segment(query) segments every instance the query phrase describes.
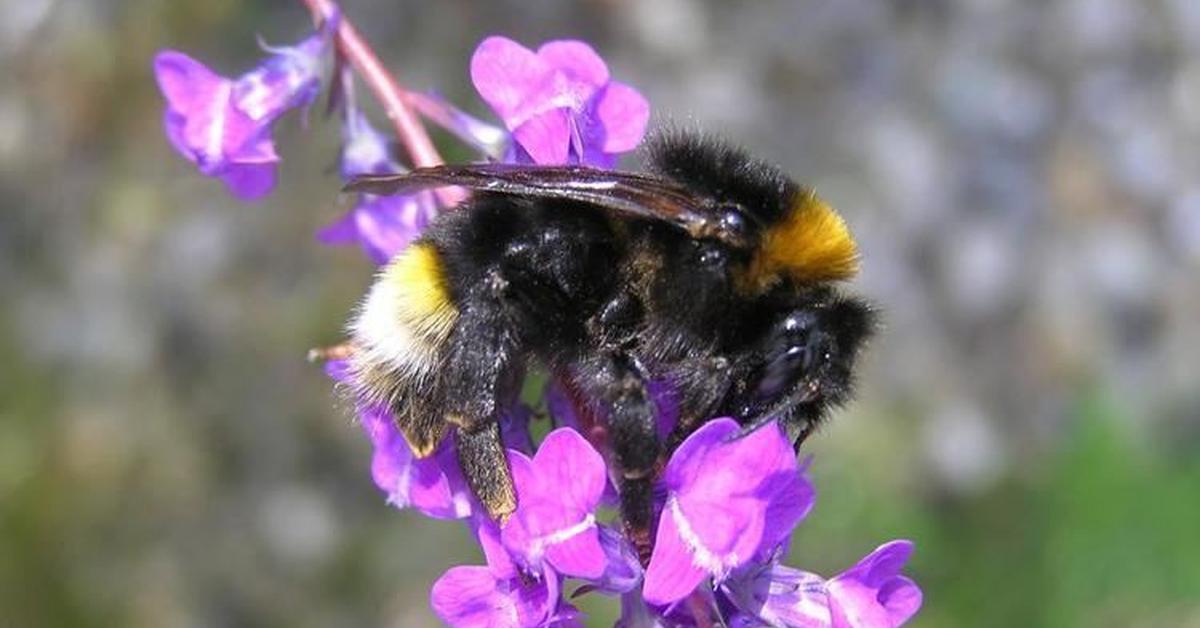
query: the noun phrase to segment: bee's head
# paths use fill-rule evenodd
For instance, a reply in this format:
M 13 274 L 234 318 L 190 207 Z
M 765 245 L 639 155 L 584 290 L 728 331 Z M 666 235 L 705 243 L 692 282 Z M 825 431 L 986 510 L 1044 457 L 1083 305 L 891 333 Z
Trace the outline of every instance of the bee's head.
M 651 143 L 650 160 L 653 169 L 710 199 L 719 214 L 722 228 L 727 231 L 743 232 L 752 249 L 735 276 L 739 290 L 749 295 L 761 295 L 783 280 L 800 285 L 812 285 L 848 279 L 856 274 L 858 266 L 857 246 L 846 224 L 839 214 L 811 190 L 798 185 L 772 165 L 753 158 L 740 149 L 712 139 L 681 132 L 667 132 Z
M 818 288 L 794 296 L 790 303 L 779 303 L 749 354 L 753 366 L 732 411 L 751 421 L 764 417 L 776 417 L 786 424 L 797 421 L 814 423 L 821 418 L 810 411 L 838 404 L 848 399 L 855 361 L 868 337 L 874 332 L 876 314 L 866 303 L 858 299 L 844 296 L 829 288 Z M 798 425 L 801 430 L 812 426 Z

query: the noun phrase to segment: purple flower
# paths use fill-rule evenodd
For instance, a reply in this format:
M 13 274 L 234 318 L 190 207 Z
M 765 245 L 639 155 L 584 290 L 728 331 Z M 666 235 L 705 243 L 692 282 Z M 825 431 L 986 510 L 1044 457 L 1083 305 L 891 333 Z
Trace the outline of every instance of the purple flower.
M 607 66 L 591 47 L 582 41 L 560 40 L 545 43 L 535 53 L 514 41 L 500 36 L 486 38 L 478 47 L 471 60 L 470 72 L 475 88 L 502 120 L 529 159 L 539 164 L 583 163 L 609 167 L 614 163 L 616 154 L 632 150 L 642 140 L 649 117 L 649 103 L 629 85 L 611 80 Z
M 445 519 L 456 519 L 468 516 L 472 511 L 472 497 L 463 477 L 455 453 L 453 436 L 448 436 L 432 456 L 422 459 L 416 458 L 404 437 L 395 426 L 392 413 L 376 405 L 359 408 L 359 418 L 373 445 L 372 474 L 376 484 L 388 495 L 388 502 L 399 508 L 412 507 L 431 517 Z
M 472 498 L 456 458 L 453 437 L 448 437 L 432 456 L 422 459 L 416 458 L 401 432 L 396 427 L 392 413 L 379 404 L 360 404 L 358 408 L 359 419 L 373 446 L 371 469 L 375 484 L 387 494 L 388 502 L 399 508 L 412 507 L 431 517 L 445 519 L 457 519 L 469 516 L 472 511 Z M 345 383 L 350 375 L 344 361 L 332 361 L 326 365 L 327 372 L 337 381 Z
M 342 218 L 320 230 L 317 235 L 318 240 L 326 244 L 359 244 L 375 264 L 383 264 L 417 237 L 432 220 L 437 210 L 433 197 L 425 191 L 414 195 L 382 196 L 360 193 L 355 204 Z M 340 163 L 341 176 L 347 181 L 361 174 L 382 174 L 403 172 L 402 168 L 392 157 L 388 139 L 372 127 L 361 112 L 349 102 L 346 107 L 342 132 L 343 144 Z
M 604 492 L 607 476 L 603 457 L 577 432 L 568 428 L 559 428 L 547 436 L 532 459 L 518 452 L 510 451 L 510 463 L 518 499 L 518 508 L 501 532 L 504 545 L 520 557 L 525 565 L 537 568 L 546 562 L 563 575 L 598 579 L 604 572 L 607 560 L 600 540 L 594 512 Z
M 780 565 L 778 560 L 780 552 L 771 560 L 748 566 L 732 576 L 721 585 L 721 594 L 734 608 L 730 626 L 755 626 L 763 624 L 796 628 L 889 628 L 901 625 L 914 615 L 921 606 L 922 596 L 920 588 L 899 572 L 912 552 L 912 542 L 900 540 L 882 545 L 845 572 L 827 581 L 819 575 Z
M 484 551 L 488 566 L 459 566 L 451 568 L 434 583 L 431 593 L 431 607 L 442 620 L 455 627 L 530 627 L 579 625 L 575 620 L 579 612 L 560 600 L 561 578 L 549 565 L 536 572 L 522 572 L 508 557 L 501 546 L 495 524 L 485 519 L 474 523 L 477 536 Z
M 246 201 L 265 196 L 274 186 L 276 165 L 279 160 L 270 135 L 271 126 L 285 111 L 310 104 L 319 93 L 321 62 L 328 45 L 334 20 L 326 20 L 326 27 L 294 47 L 266 48 L 273 54 L 257 67 L 236 79 L 229 79 L 215 74 L 203 64 L 183 53 L 170 50 L 160 52 L 154 59 L 154 74 L 167 103 L 164 121 L 166 135 L 177 151 L 196 165 L 204 175 L 220 178 L 234 195 Z
M 786 537 L 811 507 L 814 495 L 811 486 L 802 474 L 789 442 L 776 424 L 767 425 L 741 438 L 735 438 L 740 428 L 733 419 L 716 419 L 701 427 L 680 446 L 669 461 L 662 478 L 667 494 L 658 525 L 654 550 L 646 572 L 643 594 L 648 603 L 660 605 L 671 604 L 686 597 L 709 575 L 720 581 L 734 569 L 766 555 Z
M 912 541 L 898 540 L 882 545 L 861 560 L 854 566 L 826 583 L 834 628 L 852 627 L 899 626 L 909 619 L 919 610 L 923 598 L 921 590 L 912 580 L 899 574 L 913 551 Z
M 618 531 L 608 526 L 600 525 L 599 530 L 600 545 L 605 555 L 605 567 L 600 577 L 591 579 L 588 584 L 578 590 L 576 596 L 593 591 L 611 594 L 625 594 L 633 590 L 643 581 L 643 570 L 632 544 Z

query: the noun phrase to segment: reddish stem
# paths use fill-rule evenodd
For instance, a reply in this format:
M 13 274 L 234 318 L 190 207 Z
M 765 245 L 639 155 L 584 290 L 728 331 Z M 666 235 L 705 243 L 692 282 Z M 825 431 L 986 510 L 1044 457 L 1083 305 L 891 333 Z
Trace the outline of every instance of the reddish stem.
M 400 140 L 416 166 L 427 167 L 441 165 L 443 161 L 418 118 L 414 114 L 406 102 L 405 91 L 388 71 L 366 41 L 346 16 L 340 15 L 336 38 L 337 47 L 380 101 Z M 319 22 L 329 18 L 338 10 L 333 0 L 302 0 L 312 14 L 314 21 Z M 464 198 L 462 191 L 456 188 L 441 188 L 434 191 L 446 207 L 453 207 Z

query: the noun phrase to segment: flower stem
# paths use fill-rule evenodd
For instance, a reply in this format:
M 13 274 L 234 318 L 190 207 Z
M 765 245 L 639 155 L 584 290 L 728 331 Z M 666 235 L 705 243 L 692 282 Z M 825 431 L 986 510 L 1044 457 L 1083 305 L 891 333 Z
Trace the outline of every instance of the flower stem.
M 347 18 L 341 14 L 336 37 L 338 49 L 349 61 L 381 103 L 398 137 L 416 166 L 427 167 L 441 165 L 443 161 L 416 115 L 412 112 L 405 99 L 406 92 L 384 66 L 371 47 Z M 334 0 L 301 0 L 308 8 L 317 22 L 328 19 L 338 11 Z M 435 192 L 446 207 L 452 207 L 462 200 L 463 192 L 457 188 L 439 188 Z

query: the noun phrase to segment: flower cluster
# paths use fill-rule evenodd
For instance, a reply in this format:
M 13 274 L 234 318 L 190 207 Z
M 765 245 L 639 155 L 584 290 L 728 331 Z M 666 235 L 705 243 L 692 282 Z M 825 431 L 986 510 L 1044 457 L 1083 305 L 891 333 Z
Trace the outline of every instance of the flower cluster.
M 454 626 L 582 626 L 582 614 L 568 600 L 583 594 L 611 595 L 621 600 L 620 626 L 899 626 L 921 606 L 921 590 L 900 572 L 913 548 L 909 541 L 893 541 L 874 550 L 845 572 L 829 579 L 781 564 L 792 532 L 812 508 L 815 492 L 781 428 L 771 423 L 741 438 L 735 420 L 717 417 L 698 428 L 671 454 L 656 483 L 653 551 L 644 566 L 613 513 L 616 493 L 604 443 L 581 431 L 572 406 L 552 385 L 545 400 L 554 428 L 535 445 L 529 408 L 515 407 L 502 417 L 503 437 L 517 495 L 518 508 L 502 526 L 491 520 L 466 486 L 450 437 L 429 457 L 416 459 L 387 406 L 361 401 L 356 411 L 373 448 L 371 476 L 390 504 L 436 518 L 464 520 L 479 541 L 485 565 L 451 567 L 432 586 L 431 607 L 440 618 Z M 634 88 L 611 79 L 607 66 L 591 47 L 580 41 L 551 41 L 534 51 L 501 36 L 482 41 L 470 61 L 470 77 L 483 100 L 492 108 L 504 128 L 474 118 L 433 95 L 407 93 L 410 105 L 489 157 L 524 163 L 612 166 L 617 156 L 641 143 L 649 116 L 648 103 Z M 272 126 L 284 113 L 310 105 L 322 89 L 322 69 L 332 52 L 338 17 L 327 15 L 323 27 L 293 47 L 267 48 L 270 55 L 257 67 L 235 79 L 223 78 L 181 52 L 163 51 L 154 60 L 155 75 L 166 100 L 165 129 L 172 146 L 206 175 L 220 178 L 236 197 L 253 200 L 272 191 L 278 159 L 271 137 Z M 418 236 L 439 209 L 437 198 L 423 194 L 385 197 L 361 194 L 345 215 L 317 233 L 323 243 L 360 245 L 374 263 L 383 264 Z M 373 127 L 355 103 L 351 76 L 343 71 L 330 84 L 341 112 L 341 177 L 404 171 L 387 138 Z M 668 392 L 657 388 L 660 432 L 670 432 L 675 419 Z M 325 366 L 330 377 L 343 384 L 351 376 L 344 362 L 334 359 Z

